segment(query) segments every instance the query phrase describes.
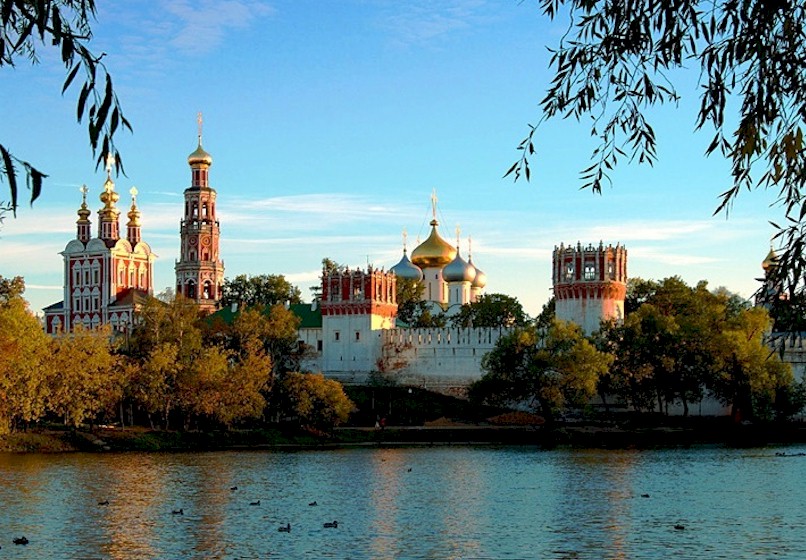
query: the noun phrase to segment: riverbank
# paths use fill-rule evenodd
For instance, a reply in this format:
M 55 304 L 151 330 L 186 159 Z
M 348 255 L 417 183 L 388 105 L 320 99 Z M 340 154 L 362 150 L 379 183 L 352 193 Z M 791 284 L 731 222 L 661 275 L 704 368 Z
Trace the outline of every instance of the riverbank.
M 723 445 L 733 447 L 750 447 L 770 445 L 806 444 L 806 425 L 799 423 L 767 425 L 734 425 L 722 419 L 704 419 L 700 418 L 673 425 L 629 426 L 601 423 L 562 424 L 551 430 L 538 426 L 497 426 L 448 422 L 441 425 L 419 426 L 392 426 L 381 429 L 357 427 L 338 428 L 329 434 L 298 430 L 277 428 L 204 432 L 152 430 L 143 428 L 98 428 L 91 430 L 34 429 L 0 438 L 0 451 L 13 452 L 55 453 L 81 451 L 97 452 L 122 451 L 196 451 L 231 449 L 275 449 L 279 450 L 366 447 L 478 445 L 531 445 L 542 448 L 568 447 L 577 448 L 645 449 L 702 445 Z

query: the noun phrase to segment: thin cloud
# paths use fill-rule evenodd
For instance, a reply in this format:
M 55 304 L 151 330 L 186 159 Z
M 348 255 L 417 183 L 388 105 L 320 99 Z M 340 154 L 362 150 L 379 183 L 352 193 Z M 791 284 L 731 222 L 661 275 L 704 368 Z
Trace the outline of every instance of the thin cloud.
M 467 30 L 490 19 L 494 13 L 488 3 L 481 0 L 453 0 L 455 1 L 437 3 L 426 1 L 394 3 L 379 22 L 378 26 L 387 31 L 394 42 L 404 46 L 430 44 L 444 39 L 453 33 Z
M 169 43 L 182 51 L 193 53 L 202 53 L 210 51 L 219 45 L 230 30 L 248 27 L 256 21 L 275 13 L 274 8 L 265 2 L 258 0 L 196 0 L 192 2 L 188 0 L 175 0 L 164 3 L 164 9 L 175 17 L 174 26 L 170 31 L 173 36 Z

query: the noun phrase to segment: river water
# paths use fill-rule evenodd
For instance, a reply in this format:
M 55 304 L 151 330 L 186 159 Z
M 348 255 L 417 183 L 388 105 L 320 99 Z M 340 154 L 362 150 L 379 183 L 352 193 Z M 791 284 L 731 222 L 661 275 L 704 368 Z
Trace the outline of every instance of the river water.
M 437 447 L 284 452 L 238 451 L 200 453 L 0 455 L 0 558 L 57 559 L 153 559 L 188 558 L 211 559 L 301 558 L 378 559 L 573 559 L 806 558 L 806 459 L 801 448 L 724 449 L 713 448 L 640 451 L 584 450 L 541 450 L 530 447 Z M 12 544 L 12 539 L 23 535 L 30 540 L 26 546 Z M 324 528 L 324 523 L 337 520 L 338 528 Z M 291 532 L 277 531 L 290 522 Z

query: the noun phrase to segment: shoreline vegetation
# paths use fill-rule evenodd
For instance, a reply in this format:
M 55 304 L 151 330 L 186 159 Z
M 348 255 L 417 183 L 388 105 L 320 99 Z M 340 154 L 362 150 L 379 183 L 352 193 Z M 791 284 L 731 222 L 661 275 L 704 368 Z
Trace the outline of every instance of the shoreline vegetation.
M 327 433 L 311 430 L 274 427 L 261 429 L 209 431 L 177 431 L 130 427 L 125 428 L 101 427 L 83 429 L 69 429 L 57 426 L 35 428 L 10 434 L 0 439 L 0 452 L 23 453 L 105 452 L 155 452 L 241 450 L 270 450 L 283 451 L 372 447 L 400 447 L 485 445 L 500 446 L 521 445 L 542 448 L 641 449 L 674 448 L 704 445 L 722 445 L 728 447 L 762 447 L 770 445 L 790 445 L 806 443 L 806 423 L 794 422 L 758 425 L 734 424 L 728 418 L 699 417 L 680 419 L 649 425 L 616 424 L 611 422 L 583 422 L 559 424 L 549 430 L 546 426 L 470 424 L 442 418 L 423 426 L 390 426 L 380 429 L 369 427 L 341 427 Z

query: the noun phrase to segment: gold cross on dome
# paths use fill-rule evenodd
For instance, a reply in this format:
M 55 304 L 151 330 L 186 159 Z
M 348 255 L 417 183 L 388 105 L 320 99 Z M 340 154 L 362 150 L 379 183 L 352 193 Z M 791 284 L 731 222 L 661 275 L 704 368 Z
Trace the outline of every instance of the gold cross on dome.
M 202 112 L 198 112 L 197 114 L 198 134 L 199 142 L 201 143 L 203 127 L 203 119 Z
M 137 188 L 133 186 L 129 191 L 132 197 L 132 203 L 134 204 L 136 200 L 136 195 L 137 197 L 138 192 Z
M 431 197 L 432 211 L 432 215 L 434 220 L 436 220 L 436 216 L 437 212 L 436 213 L 437 200 L 436 189 L 434 189 L 433 188 Z
M 109 152 L 107 155 L 106 160 L 106 170 L 109 177 L 111 177 L 111 172 L 116 162 L 115 157 L 112 153 L 113 152 Z
M 402 232 L 403 240 L 403 248 L 405 252 L 407 245 L 407 232 L 405 228 L 404 228 Z

